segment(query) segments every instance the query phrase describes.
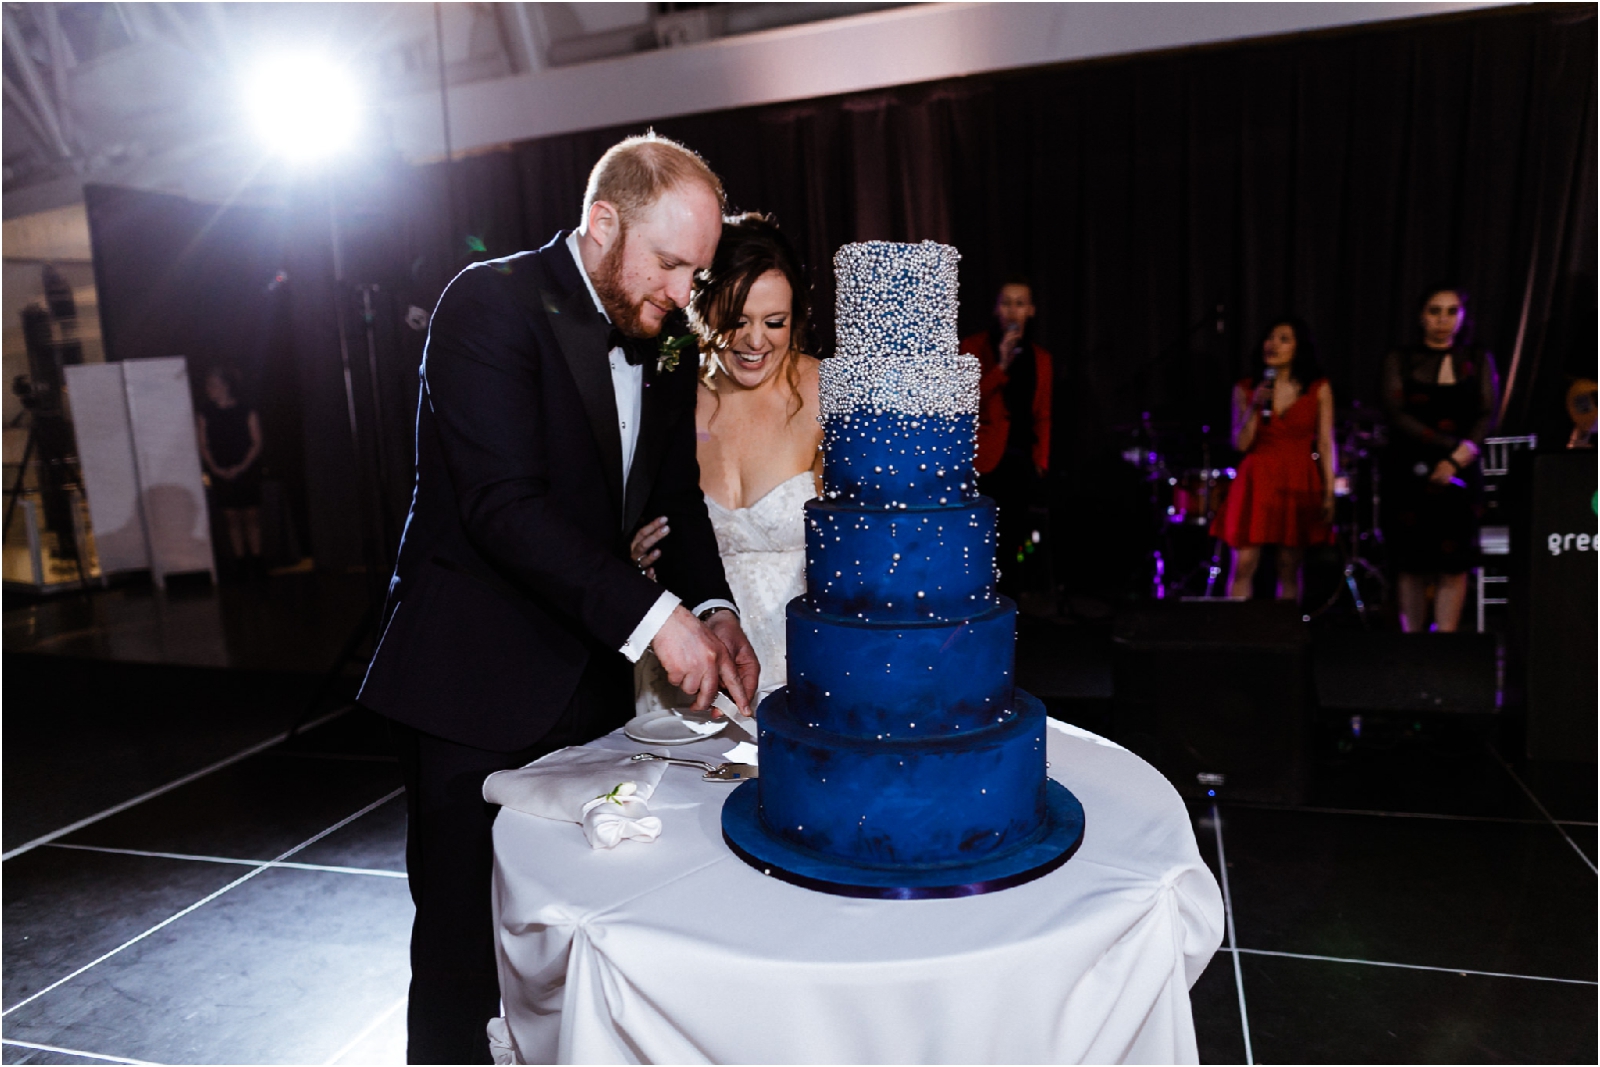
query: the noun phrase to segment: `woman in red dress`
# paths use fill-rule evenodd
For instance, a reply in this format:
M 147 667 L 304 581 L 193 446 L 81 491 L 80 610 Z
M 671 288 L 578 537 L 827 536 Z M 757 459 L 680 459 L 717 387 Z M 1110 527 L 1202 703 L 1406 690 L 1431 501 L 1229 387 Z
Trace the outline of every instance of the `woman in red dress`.
M 1233 389 L 1233 445 L 1245 454 L 1224 509 L 1211 530 L 1234 550 L 1229 595 L 1248 599 L 1263 545 L 1277 545 L 1278 599 L 1297 602 L 1300 594 L 1300 573 L 1306 547 L 1332 541 L 1335 463 L 1332 429 L 1334 406 L 1331 385 L 1320 375 L 1310 334 L 1296 318 L 1277 319 L 1267 330 L 1261 345 L 1262 370 L 1252 379 L 1241 380 Z

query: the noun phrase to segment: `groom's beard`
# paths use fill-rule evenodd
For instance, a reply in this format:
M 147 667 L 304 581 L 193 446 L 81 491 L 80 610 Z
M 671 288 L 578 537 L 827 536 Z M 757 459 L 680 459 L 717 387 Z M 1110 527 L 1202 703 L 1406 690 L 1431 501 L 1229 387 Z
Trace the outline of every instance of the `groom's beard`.
M 627 229 L 623 227 L 616 242 L 600 261 L 597 274 L 592 280 L 603 309 L 615 327 L 628 337 L 641 338 L 655 337 L 659 332 L 659 327 L 652 329 L 644 324 L 641 313 L 643 300 L 632 301 L 624 286 L 623 273 L 623 254 L 627 238 Z

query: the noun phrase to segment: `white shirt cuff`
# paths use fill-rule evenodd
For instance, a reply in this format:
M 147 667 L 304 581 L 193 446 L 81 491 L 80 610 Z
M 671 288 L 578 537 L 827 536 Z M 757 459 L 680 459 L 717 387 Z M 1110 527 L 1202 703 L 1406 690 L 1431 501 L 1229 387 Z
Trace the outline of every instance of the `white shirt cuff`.
M 732 602 L 722 599 L 708 599 L 695 607 L 692 612 L 697 618 L 702 616 L 707 612 L 713 609 L 720 608 L 732 611 L 737 618 L 739 614 L 737 606 Z
M 632 632 L 620 651 L 630 662 L 637 663 L 648 648 L 650 643 L 672 613 L 681 603 L 680 598 L 665 589 Z

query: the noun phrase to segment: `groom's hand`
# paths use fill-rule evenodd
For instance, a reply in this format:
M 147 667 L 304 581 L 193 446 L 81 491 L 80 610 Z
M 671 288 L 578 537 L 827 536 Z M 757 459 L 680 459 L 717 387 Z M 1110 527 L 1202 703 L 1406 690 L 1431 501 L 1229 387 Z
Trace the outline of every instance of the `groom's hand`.
M 747 637 L 743 632 L 737 615 L 729 610 L 723 609 L 712 612 L 705 620 L 705 624 L 724 644 L 733 658 L 735 668 L 743 691 L 753 700 L 758 693 L 760 665 L 757 657 Z M 746 704 L 736 701 L 742 714 L 748 716 L 752 714 L 753 709 Z
M 651 645 L 668 676 L 669 681 L 693 698 L 692 710 L 699 712 L 709 708 L 720 687 L 725 688 L 742 713 L 748 714 L 748 700 L 738 674 L 733 655 L 724 641 L 680 604 L 657 633 Z

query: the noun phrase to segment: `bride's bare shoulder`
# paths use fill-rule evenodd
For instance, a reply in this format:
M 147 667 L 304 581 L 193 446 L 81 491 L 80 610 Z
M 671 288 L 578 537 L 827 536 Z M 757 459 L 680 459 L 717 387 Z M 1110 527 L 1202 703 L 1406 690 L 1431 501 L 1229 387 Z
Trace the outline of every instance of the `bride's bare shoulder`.
M 814 400 L 818 391 L 820 359 L 800 352 L 795 358 L 800 387 L 803 393 L 809 400 Z

